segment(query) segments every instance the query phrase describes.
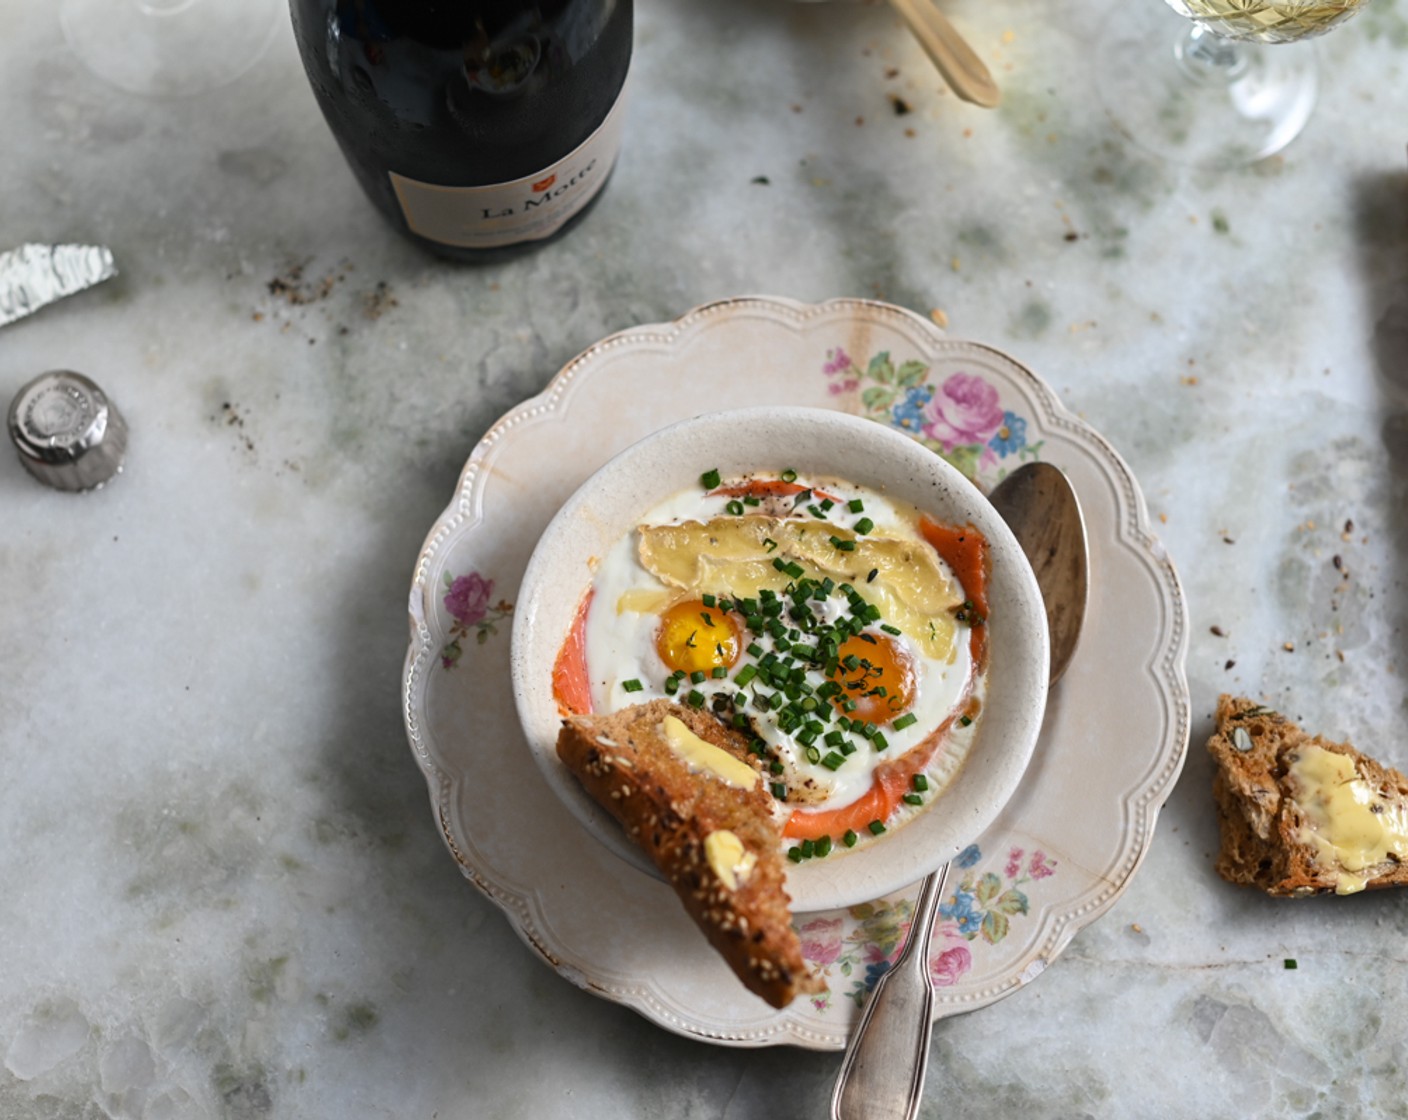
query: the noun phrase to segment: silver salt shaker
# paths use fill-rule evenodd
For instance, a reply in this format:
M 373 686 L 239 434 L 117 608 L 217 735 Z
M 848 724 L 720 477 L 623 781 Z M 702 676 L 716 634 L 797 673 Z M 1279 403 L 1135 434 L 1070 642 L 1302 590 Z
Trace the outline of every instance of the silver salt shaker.
M 21 388 L 11 403 L 8 419 L 9 431 L 23 465 L 38 480 L 62 491 L 81 491 L 100 486 L 120 471 L 128 437 L 125 421 L 96 383 L 74 371 L 58 370 L 43 373 Z

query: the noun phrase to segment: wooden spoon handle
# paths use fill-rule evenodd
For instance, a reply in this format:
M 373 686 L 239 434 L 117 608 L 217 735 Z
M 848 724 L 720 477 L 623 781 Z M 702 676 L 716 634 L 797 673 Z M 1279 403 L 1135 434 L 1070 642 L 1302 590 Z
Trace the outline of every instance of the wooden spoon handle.
M 994 108 L 1000 104 L 1002 95 L 986 66 L 954 27 L 942 14 L 931 0 L 891 0 L 892 7 L 899 13 L 956 95 L 961 99 L 986 108 Z

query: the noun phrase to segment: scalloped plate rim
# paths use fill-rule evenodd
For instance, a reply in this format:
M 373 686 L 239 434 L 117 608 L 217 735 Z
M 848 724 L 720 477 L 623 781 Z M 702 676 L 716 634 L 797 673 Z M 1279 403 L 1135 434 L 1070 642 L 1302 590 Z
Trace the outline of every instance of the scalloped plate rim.
M 425 697 L 426 669 L 435 662 L 432 636 L 425 618 L 426 573 L 436 553 L 482 522 L 476 486 L 501 439 L 525 423 L 551 420 L 577 387 L 579 375 L 603 354 L 624 344 L 674 346 L 693 329 L 706 329 L 712 315 L 752 307 L 786 311 L 796 327 L 840 310 L 901 320 L 916 328 L 935 350 L 970 348 L 990 355 L 1022 376 L 1030 398 L 1040 405 L 1045 420 L 1095 456 L 1107 477 L 1124 483 L 1118 495 L 1129 502 L 1114 526 L 1116 539 L 1148 569 L 1174 609 L 1147 664 L 1166 709 L 1167 733 L 1146 780 L 1131 788 L 1122 804 L 1131 821 L 1121 851 L 1121 879 L 1098 883 L 1063 902 L 1060 914 L 1046 912 L 1027 940 L 1034 947 L 1023 955 L 1035 959 L 1020 970 L 1009 968 L 983 988 L 957 996 L 937 991 L 935 1019 L 986 1006 L 1037 978 L 1081 929 L 1111 909 L 1145 860 L 1161 810 L 1185 762 L 1192 719 L 1185 664 L 1188 637 L 1186 601 L 1175 568 L 1151 526 L 1142 493 L 1128 466 L 1105 437 L 1069 411 L 1046 382 L 1019 360 L 993 344 L 949 337 L 923 316 L 897 305 L 859 297 L 840 297 L 810 304 L 784 297 L 753 295 L 723 298 L 700 304 L 672 320 L 628 327 L 608 334 L 568 361 L 542 390 L 505 412 L 476 443 L 460 473 L 451 500 L 427 532 L 414 565 L 409 604 L 410 641 L 400 682 L 403 714 L 412 753 L 424 777 L 437 829 L 464 877 L 505 912 L 515 933 L 560 975 L 578 987 L 633 1008 L 663 1028 L 697 1040 L 742 1047 L 788 1044 L 811 1049 L 841 1049 L 846 1038 L 781 1013 L 765 1026 L 749 1030 L 722 1030 L 687 1021 L 648 981 L 624 985 L 597 980 L 561 960 L 540 932 L 538 893 L 513 890 L 472 864 L 460 850 L 447 820 L 447 807 L 456 784 L 441 768 L 418 732 L 417 699 Z

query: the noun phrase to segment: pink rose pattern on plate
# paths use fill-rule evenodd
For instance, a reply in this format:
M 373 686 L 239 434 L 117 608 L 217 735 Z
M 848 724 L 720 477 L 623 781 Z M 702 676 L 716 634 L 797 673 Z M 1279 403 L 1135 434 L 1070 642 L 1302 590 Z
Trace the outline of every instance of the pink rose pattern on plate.
M 965 874 L 941 901 L 928 963 L 931 981 L 937 988 L 955 985 L 973 967 L 974 953 L 984 945 L 996 945 L 1008 935 L 1012 918 L 1029 913 L 1030 903 L 1024 885 L 1055 875 L 1057 864 L 1040 849 L 1028 854 L 1016 846 L 1009 850 L 1002 872 L 978 870 L 984 856 L 976 843 L 959 854 L 949 877 L 961 871 Z M 850 1000 L 859 1008 L 882 975 L 890 968 L 909 934 L 913 899 L 866 903 L 841 913 L 804 916 L 797 926 L 804 956 L 828 982 L 828 990 L 811 1000 L 818 1011 L 828 1007 L 834 994 Z
M 935 383 L 929 366 L 913 358 L 896 364 L 888 350 L 874 354 L 862 368 L 841 346 L 828 350 L 822 368 L 831 396 L 853 398 L 861 415 L 901 430 L 945 459 L 971 479 L 997 482 L 1015 463 L 1040 458 L 1042 442 L 1028 443 L 1026 418 L 1004 407 L 996 387 L 979 375 L 958 371 Z
M 454 578 L 447 571 L 443 577 L 446 590 L 443 599 L 443 604 L 451 619 L 447 640 L 440 653 L 442 668 L 452 669 L 464 654 L 463 641 L 473 634 L 477 643 L 481 645 L 498 632 L 496 624 L 504 620 L 513 611 L 513 604 L 505 599 L 492 604 L 494 581 L 474 571 Z

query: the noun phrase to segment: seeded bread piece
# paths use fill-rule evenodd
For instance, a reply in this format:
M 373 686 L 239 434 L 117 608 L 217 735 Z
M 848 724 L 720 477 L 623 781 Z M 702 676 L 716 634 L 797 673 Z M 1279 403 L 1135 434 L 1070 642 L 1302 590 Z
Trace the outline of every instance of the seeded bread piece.
M 608 715 L 576 716 L 564 720 L 557 744 L 558 755 L 597 802 L 607 809 L 656 864 L 695 921 L 747 988 L 776 1008 L 785 1007 L 797 994 L 821 991 L 825 985 L 809 971 L 791 921 L 790 900 L 785 891 L 780 827 L 762 777 L 752 789 L 734 788 L 703 770 L 692 770 L 672 748 L 661 730 L 666 715 L 675 715 L 697 736 L 758 768 L 743 738 L 706 713 L 659 700 Z M 756 862 L 731 887 L 710 864 L 705 847 L 708 835 L 723 830 L 733 833 Z
M 1304 839 L 1309 823 L 1304 806 L 1295 799 L 1301 792 L 1288 774 L 1300 748 L 1312 746 L 1351 758 L 1357 774 L 1373 790 L 1379 805 L 1408 812 L 1408 777 L 1363 755 L 1349 744 L 1333 742 L 1308 734 L 1287 718 L 1250 700 L 1222 694 L 1217 707 L 1217 729 L 1206 745 L 1216 764 L 1213 791 L 1219 817 L 1221 844 L 1216 871 L 1229 882 L 1256 887 L 1274 896 L 1300 897 L 1337 891 L 1345 868 L 1321 855 Z M 1408 885 L 1408 866 L 1391 857 L 1359 873 L 1368 889 Z

